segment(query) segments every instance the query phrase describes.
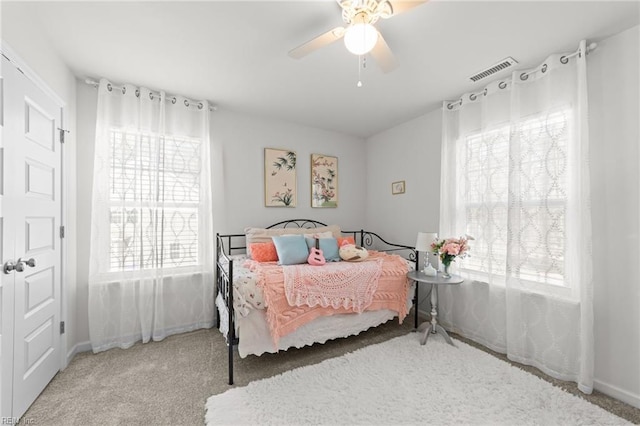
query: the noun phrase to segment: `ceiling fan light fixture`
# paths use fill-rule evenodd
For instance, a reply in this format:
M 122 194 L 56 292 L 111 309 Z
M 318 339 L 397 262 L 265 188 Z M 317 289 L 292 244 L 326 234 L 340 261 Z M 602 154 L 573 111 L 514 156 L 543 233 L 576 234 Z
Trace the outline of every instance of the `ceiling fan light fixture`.
M 344 37 L 344 42 L 348 51 L 356 55 L 363 55 L 371 51 L 376 44 L 378 39 L 378 32 L 373 25 L 366 23 L 356 23 L 347 28 Z

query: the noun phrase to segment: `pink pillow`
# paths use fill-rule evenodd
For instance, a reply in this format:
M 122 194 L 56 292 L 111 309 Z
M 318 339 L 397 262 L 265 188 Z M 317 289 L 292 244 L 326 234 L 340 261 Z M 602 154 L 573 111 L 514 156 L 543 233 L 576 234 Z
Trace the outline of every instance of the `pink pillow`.
M 258 262 L 266 262 L 277 261 L 278 259 L 276 248 L 274 242 L 266 242 L 262 243 L 250 243 L 251 258 Z
M 355 245 L 355 240 L 353 236 L 350 236 L 346 237 L 341 237 L 337 239 L 338 245 L 338 247 L 342 247 L 342 246 L 347 244 L 351 244 Z

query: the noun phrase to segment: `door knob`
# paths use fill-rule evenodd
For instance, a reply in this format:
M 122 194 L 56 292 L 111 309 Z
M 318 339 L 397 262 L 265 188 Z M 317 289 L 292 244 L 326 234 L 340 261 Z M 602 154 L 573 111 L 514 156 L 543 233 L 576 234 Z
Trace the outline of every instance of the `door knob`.
M 7 261 L 3 266 L 3 271 L 6 275 L 13 271 L 19 272 L 23 272 L 25 265 L 31 267 L 35 267 L 36 263 L 34 257 L 27 260 L 22 260 L 20 257 L 15 263 L 11 260 Z
M 14 270 L 16 265 L 12 260 L 8 260 L 3 266 L 3 272 L 6 274 L 8 274 Z
M 15 262 L 14 268 L 16 272 L 23 272 L 25 267 L 25 264 L 30 267 L 35 267 L 36 263 L 34 258 L 31 258 L 27 260 L 23 260 L 22 258 L 19 258 L 16 263 Z
M 20 259 L 19 258 L 18 262 L 24 262 L 27 266 L 31 267 L 35 267 L 36 265 L 35 259 L 33 258 L 27 259 L 29 260 L 24 261 Z

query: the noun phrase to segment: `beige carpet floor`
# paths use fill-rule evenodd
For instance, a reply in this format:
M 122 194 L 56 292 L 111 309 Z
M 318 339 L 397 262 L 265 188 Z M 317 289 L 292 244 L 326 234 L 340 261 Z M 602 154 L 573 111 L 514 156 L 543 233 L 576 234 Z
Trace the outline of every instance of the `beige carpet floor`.
M 85 353 L 77 355 L 66 369 L 58 374 L 22 418 L 20 424 L 35 425 L 203 425 L 205 400 L 211 395 L 221 393 L 228 389 L 227 380 L 226 345 L 217 330 L 201 330 L 195 332 L 172 336 L 163 341 L 137 345 L 127 350 L 115 349 L 97 354 Z M 260 357 L 252 356 L 242 359 L 235 353 L 235 386 L 243 386 L 251 381 L 272 376 L 297 367 L 308 365 L 410 332 L 413 322 L 408 319 L 402 326 L 393 321 L 355 336 L 278 354 L 268 354 Z M 594 403 L 636 424 L 640 424 L 640 410 L 596 392 L 589 396 L 582 395 L 573 383 L 549 380 L 568 391 L 582 396 Z M 550 379 L 534 368 L 522 367 L 544 378 Z M 493 354 L 503 359 L 503 355 Z

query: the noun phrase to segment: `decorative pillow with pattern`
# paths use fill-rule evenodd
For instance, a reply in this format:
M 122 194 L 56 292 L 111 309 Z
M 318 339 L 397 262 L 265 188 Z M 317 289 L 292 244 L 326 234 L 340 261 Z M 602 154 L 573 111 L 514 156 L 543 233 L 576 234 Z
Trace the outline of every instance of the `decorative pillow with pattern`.
M 275 245 L 273 242 L 266 242 L 264 243 L 253 243 L 249 245 L 252 257 L 252 259 L 261 262 L 271 262 L 278 261 L 278 257 Z

